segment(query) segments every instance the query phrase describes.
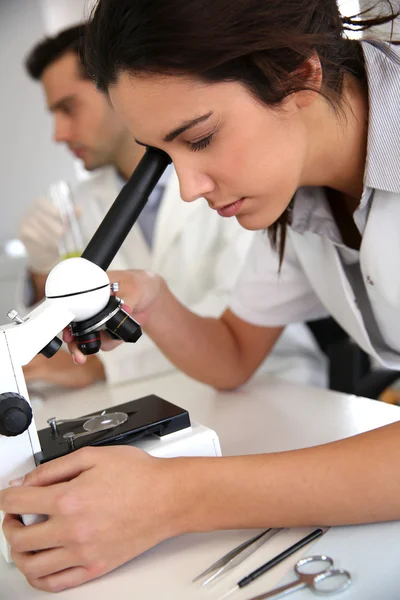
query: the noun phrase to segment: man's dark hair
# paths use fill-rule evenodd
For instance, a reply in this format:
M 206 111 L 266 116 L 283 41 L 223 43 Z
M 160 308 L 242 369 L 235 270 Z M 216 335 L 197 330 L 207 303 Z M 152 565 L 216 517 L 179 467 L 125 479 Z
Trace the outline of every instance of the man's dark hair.
M 79 50 L 82 43 L 85 30 L 85 24 L 80 24 L 65 29 L 52 37 L 46 37 L 33 48 L 26 58 L 25 65 L 30 76 L 35 80 L 39 80 L 42 76 L 45 69 L 68 52 L 74 53 L 79 58 Z M 79 59 L 79 68 L 82 78 L 89 78 Z

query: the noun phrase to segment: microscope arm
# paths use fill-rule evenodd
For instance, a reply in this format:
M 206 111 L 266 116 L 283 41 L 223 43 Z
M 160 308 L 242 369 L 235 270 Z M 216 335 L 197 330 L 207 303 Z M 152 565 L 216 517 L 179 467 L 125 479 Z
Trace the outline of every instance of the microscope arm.
M 6 335 L 10 354 L 13 358 L 13 364 L 23 366 L 27 364 L 40 352 L 46 347 L 53 338 L 74 320 L 76 315 L 66 306 L 61 306 L 49 300 L 45 300 L 30 313 L 25 317 L 22 323 L 6 325 L 2 328 Z

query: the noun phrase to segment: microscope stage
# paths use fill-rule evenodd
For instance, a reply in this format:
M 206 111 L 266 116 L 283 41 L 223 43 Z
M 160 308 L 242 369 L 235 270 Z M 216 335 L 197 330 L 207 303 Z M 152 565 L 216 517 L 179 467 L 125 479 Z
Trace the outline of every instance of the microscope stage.
M 64 435 L 71 432 L 75 433 L 74 450 L 87 446 L 97 446 L 131 444 L 136 441 L 152 434 L 161 437 L 192 427 L 189 416 L 187 411 L 155 395 L 150 395 L 119 405 L 109 407 L 94 414 L 87 415 L 63 422 L 57 423 L 57 432 L 51 427 L 43 429 L 38 432 L 42 452 L 35 455 L 36 464 L 40 464 L 68 454 L 72 451 Z M 100 417 L 104 411 L 106 417 L 125 413 L 126 420 L 112 428 L 92 433 L 88 432 L 82 427 L 89 423 L 96 416 Z M 83 418 L 88 417 L 85 423 Z

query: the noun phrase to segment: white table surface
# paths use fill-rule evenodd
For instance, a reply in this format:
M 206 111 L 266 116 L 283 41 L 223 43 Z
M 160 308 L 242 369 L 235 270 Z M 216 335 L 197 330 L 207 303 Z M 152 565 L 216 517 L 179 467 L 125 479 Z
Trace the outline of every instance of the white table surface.
M 152 393 L 157 394 L 189 410 L 191 418 L 217 431 L 224 455 L 261 453 L 293 449 L 332 441 L 400 420 L 400 409 L 377 402 L 261 377 L 235 392 L 218 392 L 176 372 L 162 377 L 111 388 L 101 385 L 75 392 L 45 388 L 33 403 L 38 428 L 46 426 L 46 419 L 51 416 L 66 418 L 92 412 Z M 256 531 L 229 531 L 181 536 L 163 543 L 102 578 L 75 589 L 57 594 L 61 600 L 112 599 L 168 600 L 215 599 L 243 576 L 299 539 L 311 530 L 290 529 L 285 531 L 265 545 L 213 588 L 204 590 L 190 582 L 195 576 L 230 549 L 253 535 Z M 337 566 L 348 569 L 353 575 L 354 584 L 339 596 L 345 600 L 394 600 L 400 598 L 400 573 L 397 555 L 400 536 L 400 522 L 330 529 L 315 545 L 303 550 L 231 597 L 241 600 L 266 591 L 283 579 L 286 583 L 292 576 L 292 568 L 299 555 L 323 553 L 333 557 Z M 49 594 L 30 588 L 16 568 L 0 560 L 0 600 L 44 600 Z M 309 589 L 295 593 L 294 599 L 305 600 L 315 597 Z

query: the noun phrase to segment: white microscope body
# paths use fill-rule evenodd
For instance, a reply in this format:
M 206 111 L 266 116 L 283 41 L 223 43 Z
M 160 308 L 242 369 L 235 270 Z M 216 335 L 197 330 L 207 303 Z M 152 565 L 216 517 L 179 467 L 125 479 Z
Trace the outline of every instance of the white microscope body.
M 40 352 L 49 357 L 57 351 L 62 342 L 55 336 L 72 323 L 72 330 L 79 346 L 85 354 L 92 354 L 100 348 L 99 329 L 106 329 L 110 336 L 134 343 L 141 335 L 140 327 L 122 308 L 121 301 L 111 294 L 117 287 L 109 281 L 106 270 L 139 216 L 157 182 L 171 159 L 161 151 L 149 147 L 127 183 L 122 189 L 80 258 L 70 258 L 56 265 L 47 278 L 45 293 L 47 298 L 34 310 L 22 318 L 12 310 L 8 315 L 15 323 L 0 327 L 0 489 L 7 487 L 10 480 L 21 477 L 36 467 L 44 443 L 36 428 L 22 368 Z M 155 423 L 159 428 L 160 420 L 153 412 L 157 411 L 147 398 L 142 398 L 147 412 L 145 430 L 148 435 L 139 441 L 126 437 L 126 443 L 133 443 L 153 455 L 162 457 L 185 456 L 219 456 L 221 452 L 218 438 L 215 432 L 197 423 L 191 423 L 186 411 L 162 399 L 158 400 L 185 415 L 179 426 L 163 429 L 151 428 Z M 91 443 L 86 433 L 69 432 L 62 437 L 69 440 L 70 446 L 66 451 L 75 451 L 74 438 L 79 438 L 80 446 Z M 9 561 L 9 552 L 0 526 L 0 549 Z M 34 521 L 37 515 L 24 515 L 23 520 L 26 525 Z M 116 430 L 115 442 L 123 443 L 121 429 Z M 92 443 L 102 443 L 97 439 Z
M 80 321 L 98 313 L 108 302 L 110 295 L 110 284 L 107 274 L 98 266 L 82 258 L 72 258 L 58 264 L 51 272 L 46 283 L 46 299 L 36 308 L 24 318 L 0 328 L 0 357 L 1 365 L 0 394 L 15 393 L 21 395 L 29 404 L 29 398 L 22 367 L 31 361 L 53 338 L 73 321 Z M 21 476 L 35 467 L 34 454 L 41 450 L 33 417 L 29 428 L 22 434 L 9 437 L 0 434 L 0 488 L 7 487 L 10 480 Z
M 1 364 L 0 391 L 0 408 L 10 394 L 17 394 L 31 407 L 22 367 L 31 361 L 60 332 L 72 322 L 78 322 L 86 320 L 102 311 L 110 299 L 111 288 L 109 279 L 105 271 L 93 263 L 83 258 L 72 258 L 59 263 L 50 273 L 46 283 L 46 299 L 35 309 L 24 318 L 14 314 L 14 323 L 0 327 L 0 358 Z M 196 423 L 183 430 L 166 436 L 162 439 L 153 434 L 146 440 L 141 440 L 136 445 L 156 456 L 219 456 L 221 452 L 217 435 L 211 430 Z M 40 453 L 41 447 L 33 415 L 28 415 L 32 420 L 28 428 L 22 433 L 9 436 L 0 434 L 0 489 L 8 487 L 9 481 L 23 476 L 36 467 L 35 455 Z M 0 549 L 7 560 L 10 560 L 9 549 L 0 530 Z M 13 410 L 10 410 L 6 418 L 11 430 L 15 422 Z M 24 518 L 25 525 L 35 521 L 34 516 Z
M 1 366 L 0 389 L 0 402 L 3 395 L 14 393 L 19 395 L 30 405 L 29 397 L 23 373 L 22 367 L 31 361 L 53 338 L 73 321 L 80 321 L 98 313 L 108 302 L 110 295 L 110 283 L 107 274 L 98 266 L 82 258 L 71 258 L 57 265 L 50 274 L 46 283 L 46 299 L 35 309 L 24 318 L 14 315 L 15 323 L 0 327 L 0 362 Z M 6 436 L 0 434 L 0 489 L 6 488 L 10 480 L 23 476 L 36 467 L 34 455 L 40 451 L 40 444 L 33 416 L 28 429 L 19 435 Z M 0 531 L 0 546 L 7 559 L 8 554 L 3 536 Z M 8 414 L 9 423 L 14 415 Z

